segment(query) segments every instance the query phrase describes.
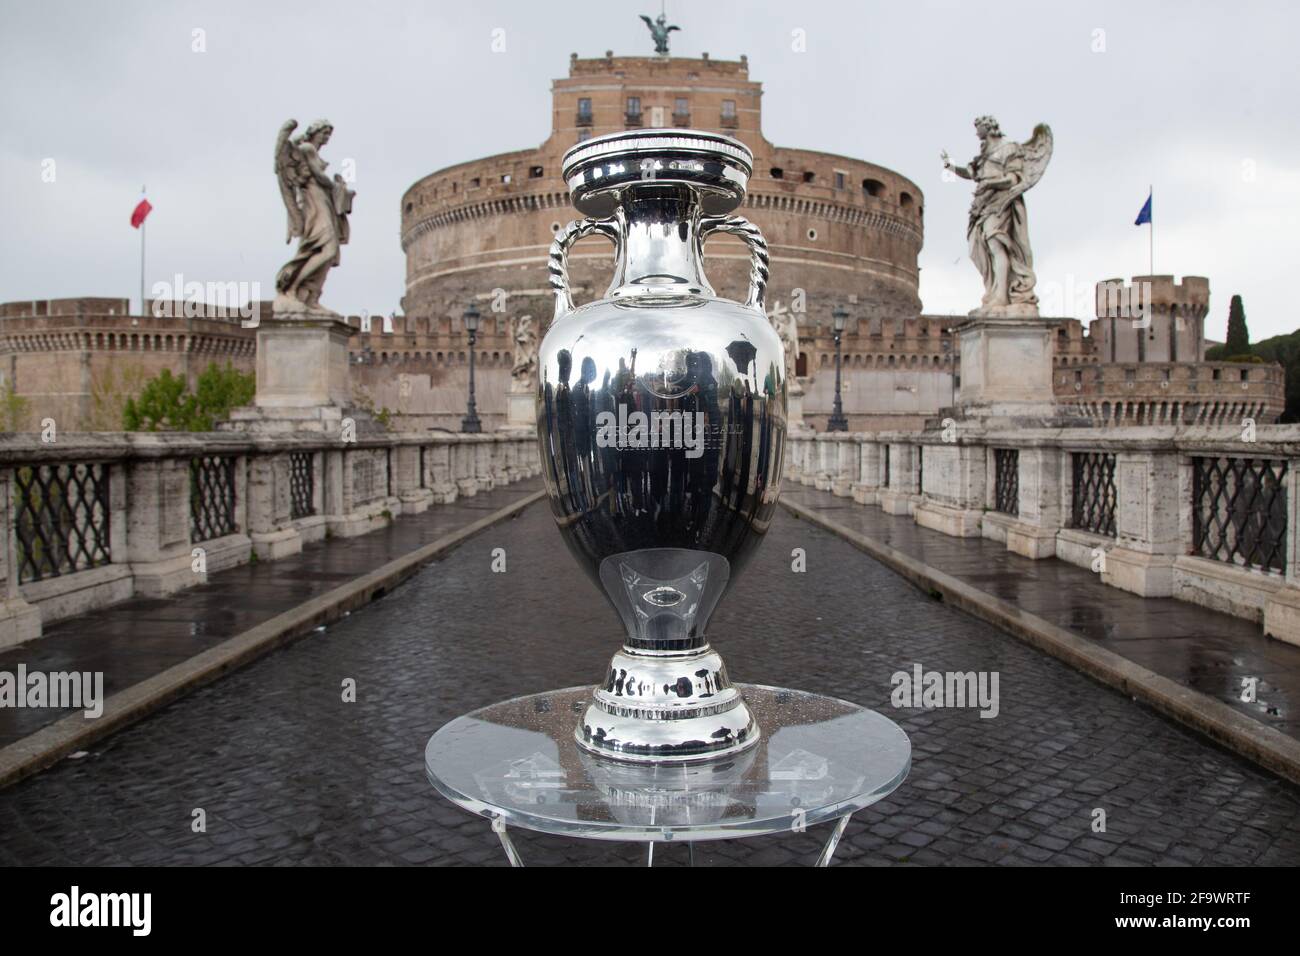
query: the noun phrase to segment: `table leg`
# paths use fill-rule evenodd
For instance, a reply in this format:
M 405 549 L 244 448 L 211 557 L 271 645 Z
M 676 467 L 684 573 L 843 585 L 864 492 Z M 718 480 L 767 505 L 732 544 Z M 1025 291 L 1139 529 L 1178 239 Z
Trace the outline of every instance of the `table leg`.
M 852 814 L 850 813 L 840 818 L 831 833 L 815 865 L 819 867 L 828 867 L 832 857 L 846 829 Z
M 504 851 L 512 867 L 517 868 L 523 868 L 524 864 L 513 843 L 507 831 L 504 818 L 500 816 L 494 816 L 491 823 L 492 829 L 498 836 Z

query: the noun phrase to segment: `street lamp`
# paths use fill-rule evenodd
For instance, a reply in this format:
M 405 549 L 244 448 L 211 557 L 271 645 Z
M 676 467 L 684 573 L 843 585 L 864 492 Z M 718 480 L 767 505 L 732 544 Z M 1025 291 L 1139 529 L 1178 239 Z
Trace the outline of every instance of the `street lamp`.
M 848 317 L 848 312 L 838 305 L 832 310 L 833 330 L 835 346 L 835 389 L 832 413 L 828 419 L 827 432 L 848 431 L 848 422 L 843 413 L 841 394 L 841 346 L 842 334 L 845 330 Z
M 476 337 L 480 314 L 475 304 L 471 301 L 463 313 L 463 319 L 469 338 L 469 389 L 466 415 L 462 419 L 461 433 L 481 433 L 482 427 L 476 410 L 475 387 L 475 355 Z

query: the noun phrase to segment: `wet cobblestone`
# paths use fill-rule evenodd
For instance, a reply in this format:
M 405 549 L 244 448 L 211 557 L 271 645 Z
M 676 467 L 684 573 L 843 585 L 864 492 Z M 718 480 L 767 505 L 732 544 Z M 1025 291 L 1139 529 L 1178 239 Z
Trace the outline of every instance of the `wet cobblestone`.
M 504 697 L 595 681 L 618 639 L 617 620 L 565 551 L 545 505 L 536 505 L 464 545 L 392 593 L 330 628 L 253 664 L 103 742 L 93 751 L 0 793 L 0 864 L 504 864 L 489 825 L 440 799 L 424 780 L 424 741 L 444 721 Z M 837 864 L 1150 865 L 1300 863 L 1300 791 L 991 627 L 933 600 L 838 538 L 780 514 L 766 543 L 715 616 L 712 633 L 736 680 L 785 685 L 843 697 L 888 712 L 913 738 L 914 762 L 910 778 L 893 796 L 854 817 L 837 852 Z M 889 705 L 890 675 L 915 663 L 940 671 L 998 670 L 1002 704 L 996 719 L 981 719 L 976 710 L 895 710 Z M 696 865 L 812 863 L 828 830 L 820 826 L 807 833 L 699 844 Z M 644 847 L 573 840 L 512 831 L 528 864 L 644 863 Z M 655 865 L 685 865 L 688 847 L 658 847 Z M 490 573 L 492 548 L 506 548 L 507 573 Z M 807 573 L 791 572 L 791 549 L 807 551 Z M 343 679 L 356 680 L 357 702 L 342 702 Z M 206 812 L 207 833 L 190 830 L 195 808 Z M 1095 808 L 1106 811 L 1107 833 L 1091 831 Z

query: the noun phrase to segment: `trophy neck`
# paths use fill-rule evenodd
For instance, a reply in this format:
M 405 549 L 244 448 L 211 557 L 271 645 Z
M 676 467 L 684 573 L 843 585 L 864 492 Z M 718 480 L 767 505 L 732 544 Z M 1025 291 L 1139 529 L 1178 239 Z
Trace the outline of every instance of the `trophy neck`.
M 674 297 L 695 296 L 714 297 L 715 293 L 703 271 L 702 242 L 699 229 L 702 212 L 699 194 L 689 187 L 675 184 L 653 184 L 628 188 L 615 214 L 620 224 L 622 236 L 614 278 L 607 293 L 608 298 L 656 296 Z

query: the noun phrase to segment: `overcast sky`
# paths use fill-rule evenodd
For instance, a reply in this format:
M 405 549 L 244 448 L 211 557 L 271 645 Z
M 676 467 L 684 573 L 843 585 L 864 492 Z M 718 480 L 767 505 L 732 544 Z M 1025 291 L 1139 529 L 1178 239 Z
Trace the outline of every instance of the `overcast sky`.
M 569 55 L 646 54 L 653 48 L 637 13 L 658 14 L 658 2 L 479 0 L 475 2 L 67 2 L 2 0 L 0 44 L 0 301 L 84 295 L 138 296 L 139 236 L 127 221 L 144 183 L 155 209 L 148 223 L 148 282 L 182 273 L 187 280 L 260 282 L 269 299 L 276 270 L 285 259 L 284 214 L 271 166 L 275 133 L 284 119 L 330 118 L 337 130 L 325 153 L 335 171 L 347 157 L 357 164 L 352 239 L 326 286 L 325 303 L 342 312 L 392 312 L 402 296 L 404 265 L 399 243 L 400 195 L 418 177 L 455 162 L 539 144 L 549 134 L 550 80 L 566 74 Z M 1052 125 L 1057 149 L 1043 180 L 1027 197 L 1043 312 L 1090 318 L 1094 281 L 1148 272 L 1147 228 L 1132 225 L 1152 183 L 1155 187 L 1155 271 L 1209 276 L 1213 293 L 1207 336 L 1222 340 L 1230 295 L 1243 294 L 1253 339 L 1295 330 L 1300 212 L 1300 60 L 1294 49 L 1300 17 L 1293 2 L 966 3 L 676 0 L 667 4 L 675 55 L 749 56 L 751 77 L 764 83 L 764 132 L 775 144 L 860 156 L 916 180 L 927 196 L 921 294 L 926 312 L 963 313 L 977 305 L 983 288 L 964 246 L 970 184 L 941 179 L 940 149 L 965 163 L 977 150 L 971 119 L 992 112 L 1010 136 L 1026 140 L 1038 121 Z M 791 50 L 795 29 L 806 31 L 806 53 Z M 491 52 L 495 28 L 504 29 L 505 52 Z

